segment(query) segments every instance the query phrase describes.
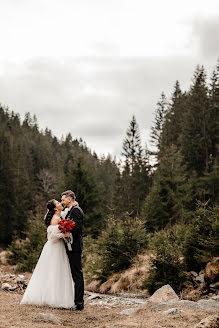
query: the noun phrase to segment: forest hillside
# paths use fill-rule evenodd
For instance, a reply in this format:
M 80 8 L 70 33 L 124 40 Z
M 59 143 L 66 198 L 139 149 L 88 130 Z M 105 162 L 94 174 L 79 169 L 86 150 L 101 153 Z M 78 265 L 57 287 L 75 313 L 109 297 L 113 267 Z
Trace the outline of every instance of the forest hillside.
M 78 202 L 85 213 L 84 239 L 85 243 L 84 260 L 84 268 L 87 284 L 94 284 L 97 289 L 110 279 L 120 280 L 123 270 L 130 270 L 139 263 L 141 267 L 141 279 L 137 289 L 152 293 L 161 286 L 169 283 L 178 294 L 191 283 L 191 271 L 198 273 L 206 268 L 208 262 L 216 263 L 218 269 L 219 243 L 219 220 L 218 201 L 219 197 L 218 154 L 219 72 L 219 61 L 211 75 L 207 77 L 204 67 L 198 66 L 194 72 L 189 90 L 182 91 L 178 80 L 173 87 L 172 96 L 168 99 L 163 92 L 154 111 L 154 119 L 151 129 L 151 146 L 143 147 L 145 140 L 141 140 L 137 119 L 133 116 L 122 141 L 121 160 L 115 159 L 111 155 L 98 157 L 96 153 L 90 150 L 82 139 L 74 139 L 70 134 L 61 140 L 54 136 L 50 129 L 41 130 L 37 122 L 37 118 L 28 112 L 23 120 L 6 106 L 0 105 L 0 248 L 9 250 L 9 263 L 16 266 L 19 271 L 31 271 L 35 265 L 46 239 L 46 227 L 43 220 L 47 201 L 52 198 L 60 199 L 61 192 L 71 188 L 76 194 Z M 121 290 L 130 290 L 130 282 L 122 285 Z M 218 272 L 213 280 L 218 280 Z M 144 263 L 148 270 L 144 272 Z

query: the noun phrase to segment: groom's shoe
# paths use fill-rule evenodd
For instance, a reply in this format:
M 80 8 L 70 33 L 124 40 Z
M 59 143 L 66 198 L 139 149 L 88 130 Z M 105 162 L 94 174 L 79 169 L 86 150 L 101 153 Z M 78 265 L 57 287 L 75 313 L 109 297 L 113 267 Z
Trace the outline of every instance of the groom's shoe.
M 69 309 L 71 311 L 82 311 L 84 309 L 84 305 L 83 304 L 79 304 Z
M 77 304 L 75 307 L 75 311 L 82 311 L 84 308 L 84 304 Z

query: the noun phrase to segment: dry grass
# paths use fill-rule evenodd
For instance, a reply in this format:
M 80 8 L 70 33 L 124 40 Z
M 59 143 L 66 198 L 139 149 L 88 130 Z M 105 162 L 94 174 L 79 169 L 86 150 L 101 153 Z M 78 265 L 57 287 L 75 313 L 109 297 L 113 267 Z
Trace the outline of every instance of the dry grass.
M 4 250 L 1 250 L 0 253 L 0 263 L 4 265 L 8 264 L 7 263 L 7 259 L 8 251 Z
M 162 314 L 162 312 L 154 311 L 151 309 L 151 305 L 140 307 L 132 316 L 120 315 L 119 313 L 122 309 L 122 307 L 97 306 L 85 305 L 85 310 L 81 312 L 73 312 L 66 310 L 47 308 L 49 307 L 39 307 L 27 305 L 20 305 L 21 295 L 13 293 L 0 291 L 0 328 L 52 328 L 56 327 L 79 328 L 105 328 L 109 326 L 112 326 L 116 328 L 155 328 L 159 327 L 174 328 L 191 328 L 201 320 L 211 314 L 206 311 L 197 311 L 185 309 L 178 315 L 167 316 Z M 48 323 L 40 323 L 32 321 L 38 313 L 51 313 L 63 320 L 61 325 L 55 325 Z
M 99 291 L 99 286 L 100 288 L 101 282 L 98 280 L 94 280 L 90 282 L 89 283 L 85 282 L 85 286 L 86 290 L 91 292 L 95 292 Z
M 138 307 L 136 313 L 130 316 L 118 314 L 120 311 L 129 307 L 125 306 L 112 306 L 98 305 L 92 306 L 86 302 L 84 311 L 80 312 L 72 312 L 68 310 L 56 309 L 45 307 L 41 307 L 26 305 L 20 305 L 21 295 L 17 293 L 13 292 L 0 291 L 0 328 L 53 328 L 57 327 L 76 328 L 106 328 L 111 326 L 117 328 L 156 328 L 160 327 L 171 328 L 192 328 L 201 320 L 212 314 L 212 312 L 204 311 L 198 311 L 193 309 L 181 308 L 182 312 L 179 314 L 166 316 L 162 314 L 162 311 L 154 311 L 149 303 Z M 136 263 L 132 267 L 121 274 L 115 274 L 105 283 L 100 286 L 97 284 L 100 282 L 94 282 L 89 285 L 96 292 L 95 288 L 104 292 L 116 293 L 126 291 L 134 291 L 133 287 L 138 288 L 148 269 L 149 265 L 149 255 L 142 255 Z M 34 317 L 40 313 L 51 313 L 61 319 L 62 325 L 55 325 L 48 323 L 33 322 Z M 16 268 L 9 266 L 0 266 L 0 274 L 13 273 Z M 29 278 L 31 274 L 24 274 Z M 128 286 L 132 285 L 132 289 Z
M 120 276 L 120 274 L 115 274 L 113 275 L 105 282 L 101 285 L 99 289 L 100 293 L 105 293 L 109 292 L 113 285 L 114 284 L 119 280 Z
M 102 284 L 96 280 L 86 283 L 86 288 L 88 291 L 113 294 L 121 293 L 126 292 L 137 293 L 141 292 L 146 293 L 146 291 L 143 291 L 142 288 L 143 281 L 148 277 L 148 271 L 150 267 L 150 255 L 146 253 L 140 255 L 136 257 L 135 263 L 128 269 L 121 273 L 113 274 L 107 281 Z
M 113 283 L 109 291 L 109 293 L 113 293 L 111 294 L 126 292 L 138 293 L 142 290 L 142 286 L 143 282 L 148 276 L 148 271 L 150 267 L 150 255 L 146 253 L 140 255 L 136 257 L 135 263 L 128 269 L 121 273 L 118 280 Z

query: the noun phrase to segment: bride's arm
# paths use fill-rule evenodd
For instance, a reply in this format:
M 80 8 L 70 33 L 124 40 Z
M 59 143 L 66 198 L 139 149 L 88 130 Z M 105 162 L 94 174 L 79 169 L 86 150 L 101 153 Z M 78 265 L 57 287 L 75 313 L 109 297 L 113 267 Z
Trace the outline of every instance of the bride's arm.
M 65 234 L 61 232 L 60 232 L 58 228 L 53 228 L 50 233 L 50 240 L 56 240 L 61 239 L 65 237 Z

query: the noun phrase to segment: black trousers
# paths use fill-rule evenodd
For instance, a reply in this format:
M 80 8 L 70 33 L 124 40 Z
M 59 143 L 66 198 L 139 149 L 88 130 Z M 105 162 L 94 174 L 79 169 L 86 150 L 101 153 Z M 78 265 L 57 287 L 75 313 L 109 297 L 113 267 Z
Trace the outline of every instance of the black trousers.
M 74 281 L 75 285 L 75 305 L 78 306 L 76 305 L 80 306 L 84 304 L 84 281 L 82 267 L 82 256 L 81 252 L 75 252 L 69 251 L 67 248 L 67 253 L 69 260 L 71 271 L 72 277 Z

